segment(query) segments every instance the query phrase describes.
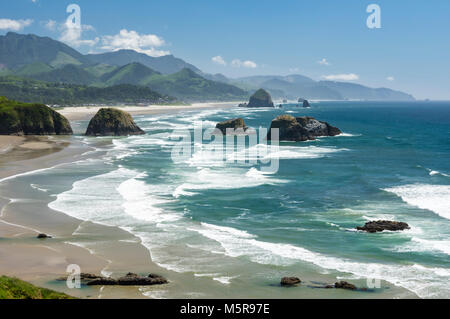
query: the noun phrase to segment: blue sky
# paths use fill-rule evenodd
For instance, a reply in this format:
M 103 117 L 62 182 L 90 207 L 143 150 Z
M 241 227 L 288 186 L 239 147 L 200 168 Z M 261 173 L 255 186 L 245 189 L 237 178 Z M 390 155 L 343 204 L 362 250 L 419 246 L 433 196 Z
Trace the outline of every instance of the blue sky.
M 136 0 L 118 1 L 96 0 L 16 0 L 1 2 L 0 7 L 0 34 L 11 31 L 44 35 L 63 40 L 83 53 L 131 48 L 154 55 L 170 53 L 185 60 L 210 73 L 222 73 L 231 77 L 266 74 L 302 74 L 317 79 L 341 79 L 376 87 L 386 87 L 402 90 L 412 94 L 417 98 L 450 99 L 450 0 L 419 1 L 408 0 L 358 0 L 339 1 L 333 0 L 297 1 L 240 0 L 154 0 L 148 1 Z M 70 3 L 77 3 L 81 9 L 81 22 L 83 26 L 81 34 L 65 34 L 64 23 L 69 15 L 65 10 Z M 366 24 L 368 4 L 379 4 L 381 11 L 381 29 L 369 29 Z

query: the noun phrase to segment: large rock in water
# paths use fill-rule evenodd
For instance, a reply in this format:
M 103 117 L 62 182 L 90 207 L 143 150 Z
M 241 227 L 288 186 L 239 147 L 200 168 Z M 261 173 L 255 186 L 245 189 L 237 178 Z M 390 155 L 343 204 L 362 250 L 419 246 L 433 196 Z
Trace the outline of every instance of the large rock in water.
M 146 133 L 138 127 L 129 113 L 117 109 L 111 108 L 101 108 L 97 113 L 91 120 L 88 126 L 86 133 L 87 136 L 118 136 L 141 135 Z
M 0 97 L 0 135 L 71 135 L 73 132 L 69 122 L 66 118 L 46 105 L 25 103 L 10 100 L 4 97 Z
M 326 122 L 319 121 L 311 117 L 298 117 L 296 118 L 290 115 L 280 115 L 272 121 L 270 129 L 276 128 L 279 129 L 279 141 L 302 141 L 313 140 L 317 137 L 326 136 L 335 136 L 343 133 L 337 128 L 332 126 Z M 268 140 L 272 140 L 271 131 L 270 130 L 267 137 Z
M 370 233 L 381 232 L 385 230 L 394 231 L 401 231 L 406 229 L 410 229 L 409 225 L 406 223 L 402 222 L 390 221 L 381 220 L 377 221 L 372 221 L 365 223 L 365 225 L 361 227 L 357 227 L 356 229 L 358 230 L 365 231 Z
M 263 89 L 259 89 L 251 96 L 248 105 L 247 103 L 247 107 L 274 107 L 274 105 L 271 97 L 269 93 Z
M 241 118 L 235 118 L 237 119 L 233 119 L 221 122 L 216 124 L 216 129 L 219 129 L 222 133 L 224 136 L 227 132 L 227 129 L 232 129 L 232 131 L 238 130 L 238 132 L 245 132 L 248 128 L 245 124 L 244 120 Z

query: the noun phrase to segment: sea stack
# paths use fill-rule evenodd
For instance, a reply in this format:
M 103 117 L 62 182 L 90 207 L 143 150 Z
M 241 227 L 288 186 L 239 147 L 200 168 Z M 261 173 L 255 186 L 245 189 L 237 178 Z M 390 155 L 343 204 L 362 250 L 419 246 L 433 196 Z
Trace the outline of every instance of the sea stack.
M 335 136 L 343 133 L 338 128 L 332 126 L 326 122 L 319 121 L 311 117 L 298 117 L 296 118 L 290 115 L 280 115 L 272 121 L 270 129 L 275 128 L 279 129 L 279 141 L 302 141 L 313 140 L 317 137 L 326 136 Z M 266 138 L 271 141 L 271 130 Z
M 310 105 L 308 100 L 304 100 L 303 102 L 303 106 L 304 108 L 308 108 L 312 106 Z
M 69 121 L 63 116 L 49 107 L 43 104 L 24 103 L 10 100 L 5 97 L 0 97 L 0 135 L 69 135 L 73 134 Z
M 91 120 L 89 124 L 86 132 L 86 136 L 118 136 L 141 135 L 146 133 L 136 125 L 133 119 L 129 113 L 117 109 L 111 108 L 101 108 L 97 113 Z
M 217 129 L 221 131 L 223 135 L 227 134 L 227 128 L 232 130 L 228 130 L 229 132 L 238 133 L 244 133 L 248 128 L 245 124 L 244 120 L 241 118 L 235 118 L 237 119 L 233 119 L 217 123 L 216 128 Z
M 247 103 L 247 107 L 274 107 L 274 104 L 270 95 L 267 91 L 263 89 L 259 89 L 251 96 L 248 105 Z

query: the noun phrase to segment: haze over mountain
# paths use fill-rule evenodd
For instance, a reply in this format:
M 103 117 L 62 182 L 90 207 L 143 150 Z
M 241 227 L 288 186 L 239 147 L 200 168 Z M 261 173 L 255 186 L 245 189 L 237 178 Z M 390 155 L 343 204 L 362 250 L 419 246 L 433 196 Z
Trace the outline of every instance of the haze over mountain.
M 145 86 L 162 94 L 169 95 L 186 101 L 243 100 L 259 88 L 264 88 L 275 98 L 297 99 L 297 98 L 339 100 L 351 99 L 368 100 L 414 100 L 411 95 L 386 88 L 373 89 L 362 85 L 346 82 L 317 81 L 302 75 L 276 76 L 254 76 L 232 79 L 220 74 L 215 75 L 204 73 L 193 65 L 171 55 L 153 57 L 131 50 L 121 50 L 107 53 L 83 55 L 65 44 L 47 37 L 9 32 L 4 36 L 0 36 L 0 76 L 13 75 L 42 81 L 101 87 L 124 84 Z

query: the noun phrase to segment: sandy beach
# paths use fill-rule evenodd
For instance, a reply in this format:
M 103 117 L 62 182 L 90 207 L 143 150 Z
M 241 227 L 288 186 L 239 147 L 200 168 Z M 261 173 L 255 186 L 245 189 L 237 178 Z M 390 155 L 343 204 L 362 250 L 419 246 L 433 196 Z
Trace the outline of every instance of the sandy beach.
M 203 103 L 194 103 L 190 105 L 159 105 L 137 106 L 108 106 L 123 110 L 133 115 L 155 114 L 179 112 L 184 111 L 204 109 L 225 108 L 236 106 L 243 101 L 237 101 L 235 102 L 225 102 Z M 96 114 L 98 110 L 105 106 L 81 106 L 77 107 L 68 107 L 57 110 L 71 121 L 82 120 L 88 120 Z

